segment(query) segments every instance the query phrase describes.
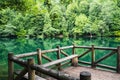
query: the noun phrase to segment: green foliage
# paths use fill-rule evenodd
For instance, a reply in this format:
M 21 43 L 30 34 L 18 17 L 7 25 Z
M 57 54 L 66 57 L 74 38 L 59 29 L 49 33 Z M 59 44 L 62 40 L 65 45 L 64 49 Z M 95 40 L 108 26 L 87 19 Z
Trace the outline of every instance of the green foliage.
M 89 3 L 85 0 L 84 0 L 80 2 L 79 5 L 79 9 L 80 13 L 84 14 L 88 16 L 89 14 Z
M 97 36 L 119 36 L 120 24 L 120 1 L 118 0 L 11 0 L 1 0 L 0 3 L 0 35 L 4 37 L 11 36 L 23 37 L 26 36 L 38 37 L 51 36 L 56 36 L 63 35 L 61 36 L 83 35 L 88 34 L 86 35 L 91 35 L 93 34 Z
M 80 14 L 80 15 L 76 17 L 75 26 L 77 26 L 73 28 L 73 33 L 76 33 L 81 35 L 82 33 L 86 32 L 86 27 L 90 26 L 89 25 L 89 20 L 86 15 L 82 14 Z
M 120 30 L 118 31 L 114 31 L 114 35 L 116 36 L 120 36 Z

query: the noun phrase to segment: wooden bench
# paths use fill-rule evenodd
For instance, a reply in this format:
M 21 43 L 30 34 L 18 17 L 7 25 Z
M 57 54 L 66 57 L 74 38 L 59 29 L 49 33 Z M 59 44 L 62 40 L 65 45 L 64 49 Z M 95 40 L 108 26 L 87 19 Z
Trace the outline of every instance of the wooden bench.
M 70 56 L 56 60 L 42 65 L 40 66 L 47 67 L 51 66 L 57 64 L 58 64 L 67 60 L 71 60 L 72 58 L 72 61 L 73 65 L 77 65 L 78 61 L 78 55 L 72 55 Z
M 35 80 L 47 80 L 47 79 L 40 77 L 36 75 L 35 76 Z M 28 74 L 27 72 L 21 80 L 28 80 Z M 17 74 L 15 75 L 19 75 L 21 71 L 20 70 L 13 73 Z

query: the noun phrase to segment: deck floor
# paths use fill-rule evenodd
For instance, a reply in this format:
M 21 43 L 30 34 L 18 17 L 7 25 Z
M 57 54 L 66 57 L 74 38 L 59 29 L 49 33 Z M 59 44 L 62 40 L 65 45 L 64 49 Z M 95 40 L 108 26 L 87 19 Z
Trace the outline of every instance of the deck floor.
M 71 67 L 64 69 L 63 72 L 67 73 L 72 76 L 74 77 L 78 77 L 79 79 L 79 76 L 80 72 L 85 71 L 87 71 L 91 73 L 92 77 L 91 76 L 92 79 L 90 80 L 120 80 L 120 74 L 113 72 L 105 71 L 96 69 L 92 69 L 87 67 Z

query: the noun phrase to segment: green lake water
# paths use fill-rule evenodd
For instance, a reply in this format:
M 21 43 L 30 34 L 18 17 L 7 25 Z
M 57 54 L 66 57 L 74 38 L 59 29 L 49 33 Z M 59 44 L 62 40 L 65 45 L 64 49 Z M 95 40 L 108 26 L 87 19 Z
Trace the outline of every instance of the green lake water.
M 3 38 L 5 39 L 0 39 L 0 80 L 7 80 L 7 56 L 8 52 L 13 52 L 15 54 L 19 54 L 23 53 L 36 51 L 37 48 L 41 48 L 42 50 L 53 49 L 51 48 L 56 48 L 57 45 L 64 46 L 69 46 L 73 44 L 74 43 L 81 46 L 89 46 L 93 45 L 103 47 L 115 47 L 120 46 L 120 38 L 116 38 L 112 37 L 113 38 L 109 37 L 103 38 L 98 37 L 100 38 L 81 38 L 75 39 L 71 38 L 67 39 L 69 38 L 60 39 L 56 38 L 38 39 L 9 39 Z M 105 64 L 112 66 L 116 66 L 116 55 L 113 55 L 100 63 Z M 106 51 L 102 50 L 104 51 L 97 50 L 96 52 L 95 50 L 96 54 L 95 59 L 98 59 L 107 53 L 111 51 Z M 80 59 L 86 61 L 91 61 L 90 56 L 91 56 L 89 52 L 89 54 L 84 56 L 84 57 Z M 84 51 L 86 50 L 84 49 L 76 49 L 76 53 L 79 54 L 80 54 Z M 53 53 L 54 54 L 48 54 L 52 59 L 56 59 L 55 56 L 57 56 Z M 70 48 L 69 50 L 65 50 L 65 52 L 69 53 L 70 55 L 72 50 Z

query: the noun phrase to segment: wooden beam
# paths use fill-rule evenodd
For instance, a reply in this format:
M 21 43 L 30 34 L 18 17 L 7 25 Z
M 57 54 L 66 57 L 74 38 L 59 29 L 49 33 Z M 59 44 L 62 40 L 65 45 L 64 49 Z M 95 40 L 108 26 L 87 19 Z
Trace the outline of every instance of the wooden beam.
M 37 75 L 35 75 L 35 80 L 48 80 Z M 22 77 L 26 79 L 24 80 L 28 80 L 28 73 L 27 73 Z M 18 75 L 19 75 L 21 71 L 16 71 L 15 74 Z M 21 80 L 22 80 L 22 79 L 21 78 Z
M 42 56 L 41 49 L 37 49 L 37 54 L 38 64 L 41 65 L 42 63 Z
M 90 49 L 86 51 L 77 57 L 79 58 L 83 56 L 91 51 L 91 49 Z
M 102 64 L 96 64 L 96 66 L 103 68 L 104 68 L 116 71 L 116 68 L 114 67 Z
M 32 53 L 27 53 L 15 55 L 17 58 L 21 58 L 25 57 L 32 56 L 37 54 L 37 52 L 30 52 Z M 50 52 L 54 52 L 58 51 L 58 48 L 54 48 L 56 49 L 45 50 L 41 51 L 42 54 Z M 62 47 L 59 49 L 63 50 L 71 48 L 73 48 L 73 46 L 65 46 L 67 47 Z
M 21 65 L 23 67 L 27 67 L 28 65 L 27 66 L 27 61 L 20 59 L 16 58 L 18 57 L 13 57 L 11 60 L 19 65 Z
M 116 51 L 114 51 L 110 52 L 109 54 L 107 54 L 101 58 L 96 61 L 95 64 L 95 65 L 108 57 L 114 54 Z
M 35 80 L 35 70 L 31 69 L 31 67 L 29 66 L 34 65 L 34 61 L 32 57 L 31 59 L 28 59 L 28 79 L 31 80 Z
M 60 46 L 57 46 L 58 49 L 57 54 L 57 59 L 60 59 L 61 57 L 60 50 Z M 56 64 L 58 65 L 58 70 L 61 70 L 61 63 Z
M 73 60 L 70 62 L 72 62 L 72 66 L 77 67 L 78 65 L 78 56 L 75 57 L 71 59 Z
M 22 78 L 28 71 L 25 67 L 21 72 L 20 70 L 20 73 L 16 76 L 15 80 L 21 80 Z
M 94 49 L 101 50 L 117 50 L 117 48 L 109 47 L 96 47 L 98 46 L 94 47 Z M 91 46 L 75 46 L 75 48 L 80 48 L 87 49 L 91 49 Z
M 43 54 L 42 53 L 42 57 L 49 61 L 49 62 L 54 61 L 52 59 Z
M 62 47 L 59 49 L 63 50 L 71 48 L 73 48 L 73 46 L 65 46 L 67 47 Z
M 9 53 L 8 56 L 8 80 L 14 80 L 14 64 L 12 60 L 11 60 L 13 57 L 13 53 Z
M 73 54 L 75 54 L 75 44 L 73 44 L 72 53 Z
M 39 65 L 35 65 L 31 66 L 31 68 L 44 74 L 52 77 L 58 80 L 80 80 L 74 77 L 72 77 L 68 74 L 66 74 L 62 72 L 50 69 L 43 67 Z
M 118 48 L 117 55 L 117 72 L 120 73 L 120 46 L 118 46 L 117 50 Z
M 61 66 L 67 65 L 71 63 L 71 61 L 67 61 L 63 63 L 62 62 L 60 66 L 63 67 Z M 56 64 L 55 66 L 52 66 L 51 69 L 53 69 L 57 68 Z
M 37 52 L 32 52 L 30 53 L 19 54 L 15 56 L 19 58 L 25 57 L 32 56 L 37 54 Z M 117 48 L 114 48 L 110 47 L 112 48 L 106 47 L 94 47 L 94 49 L 103 50 L 117 50 Z M 40 53 L 45 53 L 58 51 L 58 49 L 56 47 L 55 49 L 45 50 L 44 50 Z M 75 46 L 75 48 L 80 48 L 87 49 L 91 49 L 91 47 L 89 46 Z M 61 47 L 60 49 L 62 50 L 66 49 L 73 48 L 73 46 L 67 46 L 65 47 Z
M 78 63 L 84 64 L 91 65 L 91 62 L 88 62 L 79 60 Z
M 116 52 L 117 48 L 107 47 L 95 47 L 95 49 L 100 50 L 115 50 Z
M 95 63 L 95 54 L 94 45 L 92 45 L 92 49 L 91 58 L 91 65 L 92 63 L 91 67 L 94 68 L 96 67 L 94 61 Z
M 69 56 L 67 53 L 62 50 L 61 49 L 61 53 L 66 56 Z
M 73 55 L 60 59 L 53 61 L 42 65 L 40 66 L 46 67 L 54 65 L 65 61 L 68 60 L 72 59 L 78 56 L 79 55 Z

